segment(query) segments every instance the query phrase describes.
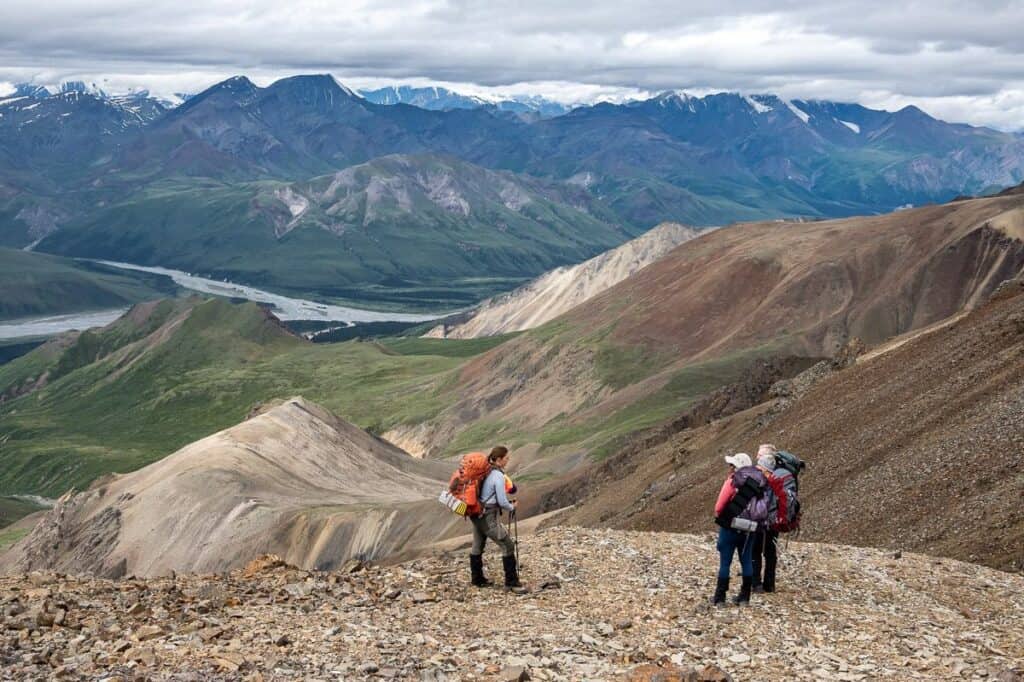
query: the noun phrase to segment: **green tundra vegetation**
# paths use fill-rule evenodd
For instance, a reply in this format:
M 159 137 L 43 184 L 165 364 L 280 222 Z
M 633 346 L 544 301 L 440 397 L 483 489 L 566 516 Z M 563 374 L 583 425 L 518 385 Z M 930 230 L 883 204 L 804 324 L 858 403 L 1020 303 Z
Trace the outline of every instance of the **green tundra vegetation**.
M 433 340 L 405 339 L 316 345 L 294 336 L 255 304 L 193 299 L 161 302 L 143 315 L 128 315 L 108 328 L 84 332 L 67 345 L 52 342 L 0 367 L 0 394 L 9 398 L 0 404 L 0 432 L 5 440 L 0 450 L 0 490 L 58 496 L 70 486 L 82 487 L 106 472 L 134 470 L 166 455 L 192 441 L 243 420 L 255 405 L 300 394 L 357 423 L 381 431 L 399 423 L 430 418 L 446 405 L 440 390 L 444 379 L 468 357 L 501 343 L 502 338 L 445 342 L 441 352 L 429 353 Z M 46 386 L 17 397 L 19 387 L 31 386 L 42 374 L 48 375 Z
M 0 494 L 33 493 L 54 498 L 73 486 L 80 489 L 106 473 L 130 471 L 149 464 L 198 439 L 242 421 L 259 405 L 301 394 L 374 433 L 382 433 L 401 424 L 417 424 L 436 417 L 461 398 L 458 374 L 467 361 L 521 335 L 462 340 L 395 337 L 316 345 L 290 333 L 279 321 L 255 304 L 193 297 L 139 305 L 111 326 L 58 338 L 0 367 Z M 450 455 L 498 437 L 514 445 L 535 442 L 552 454 L 584 450 L 598 457 L 610 452 L 629 434 L 660 422 L 700 396 L 732 378 L 755 354 L 740 354 L 678 370 L 659 390 L 612 413 L 578 423 L 561 414 L 538 430 L 518 430 L 512 423 L 485 418 L 464 427 L 444 451 Z M 612 387 L 629 364 L 637 376 L 650 376 L 662 368 L 663 360 L 614 351 L 603 339 L 594 339 L 600 360 L 594 378 Z M 564 323 L 559 321 L 526 333 L 542 341 L 558 334 Z
M 124 307 L 136 302 L 173 296 L 179 289 L 167 276 L 123 270 L 97 263 L 14 249 L 0 248 L 0 319 L 12 319 L 26 317 L 74 313 L 79 312 Z

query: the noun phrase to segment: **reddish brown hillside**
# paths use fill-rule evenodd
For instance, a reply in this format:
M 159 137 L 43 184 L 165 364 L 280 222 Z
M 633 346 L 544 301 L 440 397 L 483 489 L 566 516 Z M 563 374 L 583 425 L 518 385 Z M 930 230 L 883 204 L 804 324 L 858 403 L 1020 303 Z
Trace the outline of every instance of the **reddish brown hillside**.
M 622 528 L 694 531 L 710 529 L 713 501 L 725 472 L 722 454 L 737 451 L 754 452 L 759 442 L 772 442 L 801 454 L 811 465 L 800 482 L 806 510 L 804 539 L 910 549 L 976 561 L 1004 569 L 1024 569 L 1024 473 L 1024 288 L 1018 279 L 994 300 L 955 323 L 913 339 L 888 352 L 822 378 L 800 399 L 782 412 L 776 400 L 699 428 L 684 430 L 647 447 L 627 449 L 550 496 L 561 503 L 579 493 L 586 495 L 578 509 L 562 521 Z
M 731 381 L 757 356 L 830 356 L 854 336 L 872 345 L 912 330 L 922 328 L 976 305 L 999 283 L 1024 269 L 1024 195 L 1009 195 L 932 206 L 880 216 L 808 223 L 770 222 L 737 225 L 715 231 L 685 243 L 655 263 L 561 317 L 468 362 L 459 378 L 455 405 L 428 424 L 415 429 L 406 444 L 428 454 L 444 450 L 464 427 L 514 441 L 527 451 L 558 460 L 535 466 L 540 473 L 563 470 L 566 457 L 608 448 L 630 425 L 649 426 L 711 389 Z M 608 437 L 583 436 L 601 431 Z
M 580 329 L 613 328 L 610 341 L 673 349 L 687 356 L 707 355 L 730 348 L 742 348 L 785 335 L 812 355 L 835 351 L 853 335 L 872 344 L 948 316 L 975 302 L 1000 282 L 1018 273 L 1024 263 L 1024 244 L 1000 227 L 1024 210 L 1024 196 L 1009 196 L 933 206 L 874 217 L 805 223 L 771 222 L 740 225 L 717 231 L 681 247 L 629 280 L 569 314 L 567 319 Z

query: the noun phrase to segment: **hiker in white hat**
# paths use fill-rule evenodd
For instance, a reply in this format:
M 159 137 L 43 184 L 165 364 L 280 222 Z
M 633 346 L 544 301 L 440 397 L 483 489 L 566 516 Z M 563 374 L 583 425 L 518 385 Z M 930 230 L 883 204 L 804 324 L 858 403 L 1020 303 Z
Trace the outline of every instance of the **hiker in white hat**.
M 739 594 L 733 599 L 734 603 L 741 605 L 749 603 L 753 578 L 752 556 L 753 550 L 753 539 L 751 535 L 768 517 L 767 501 L 765 493 L 766 481 L 764 474 L 754 466 L 750 456 L 745 453 L 737 453 L 724 458 L 729 467 L 729 473 L 721 488 L 715 508 L 716 523 L 720 526 L 717 544 L 720 562 L 713 604 L 724 605 L 729 586 L 731 561 L 734 554 L 739 554 L 742 571 L 742 584 Z

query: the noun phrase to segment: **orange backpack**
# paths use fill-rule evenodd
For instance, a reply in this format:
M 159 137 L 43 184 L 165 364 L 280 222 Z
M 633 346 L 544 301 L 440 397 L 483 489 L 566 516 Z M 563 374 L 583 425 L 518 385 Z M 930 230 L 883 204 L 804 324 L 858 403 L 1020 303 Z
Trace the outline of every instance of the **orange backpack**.
M 454 472 L 450 480 L 447 490 L 443 491 L 440 501 L 450 508 L 453 512 L 470 517 L 479 516 L 483 510 L 479 499 L 480 489 L 484 480 L 491 470 L 491 466 L 486 453 L 475 452 L 464 455 L 461 460 L 458 470 Z M 445 500 L 456 500 L 460 503 L 453 505 Z

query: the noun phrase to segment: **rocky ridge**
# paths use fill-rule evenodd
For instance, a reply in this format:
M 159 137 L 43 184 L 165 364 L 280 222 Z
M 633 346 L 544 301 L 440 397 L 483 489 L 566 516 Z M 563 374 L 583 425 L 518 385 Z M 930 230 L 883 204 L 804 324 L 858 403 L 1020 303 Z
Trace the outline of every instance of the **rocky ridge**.
M 523 573 L 534 591 L 520 597 L 498 589 L 469 588 L 464 554 L 440 554 L 393 566 L 365 566 L 355 560 L 330 573 L 299 570 L 272 556 L 255 561 L 245 569 L 215 576 L 179 575 L 156 579 L 107 580 L 40 572 L 0 579 L 0 660 L 9 679 L 56 677 L 92 679 L 248 679 L 569 680 L 657 679 L 637 669 L 657 665 L 664 679 L 788 679 L 843 680 L 906 679 L 1019 679 L 1024 663 L 1024 579 L 968 563 L 878 550 L 794 543 L 783 547 L 779 593 L 756 597 L 749 608 L 712 609 L 707 603 L 717 558 L 711 536 L 558 528 L 550 528 L 522 541 Z M 487 556 L 490 575 L 499 575 L 497 556 Z
M 565 313 L 659 259 L 678 245 L 699 235 L 698 230 L 676 223 L 663 223 L 644 234 L 624 244 L 577 265 L 560 267 L 547 273 L 509 293 L 484 301 L 469 318 L 451 325 L 443 324 L 431 330 L 425 336 L 437 338 L 474 338 L 501 334 L 535 328 Z

